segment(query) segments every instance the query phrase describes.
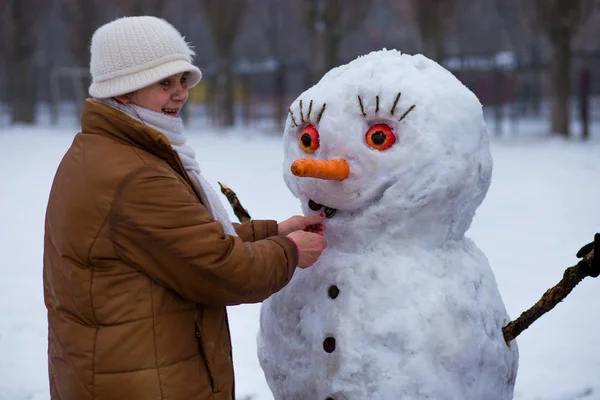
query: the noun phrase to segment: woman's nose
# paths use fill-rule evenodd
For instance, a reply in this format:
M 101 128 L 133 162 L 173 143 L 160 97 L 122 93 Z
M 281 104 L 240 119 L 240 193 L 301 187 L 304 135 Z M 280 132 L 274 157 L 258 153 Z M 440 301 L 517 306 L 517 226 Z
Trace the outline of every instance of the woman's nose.
M 174 100 L 182 101 L 187 99 L 189 92 L 189 88 L 185 87 L 180 84 L 179 84 L 175 86 L 171 95 Z

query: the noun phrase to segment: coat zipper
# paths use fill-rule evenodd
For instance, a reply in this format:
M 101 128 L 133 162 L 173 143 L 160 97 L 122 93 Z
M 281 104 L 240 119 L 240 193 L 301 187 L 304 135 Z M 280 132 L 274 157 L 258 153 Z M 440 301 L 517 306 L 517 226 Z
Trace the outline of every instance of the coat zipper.
M 231 400 L 235 400 L 235 371 L 233 367 L 233 356 L 232 352 L 233 344 L 232 346 L 231 336 L 228 318 L 227 308 L 225 306 L 224 308 L 225 318 L 229 340 L 230 358 L 231 362 L 232 384 L 232 395 Z
M 195 324 L 195 334 L 197 339 L 198 345 L 198 349 L 203 360 L 209 379 L 212 391 L 215 392 L 215 387 L 214 378 L 208 362 L 208 361 L 204 347 L 201 333 L 196 323 Z

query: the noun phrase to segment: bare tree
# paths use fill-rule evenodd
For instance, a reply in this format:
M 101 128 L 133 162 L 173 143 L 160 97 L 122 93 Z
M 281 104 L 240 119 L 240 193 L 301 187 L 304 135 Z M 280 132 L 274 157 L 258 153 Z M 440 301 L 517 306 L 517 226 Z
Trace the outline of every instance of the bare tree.
M 313 49 L 314 59 L 310 60 L 313 67 L 311 81 L 316 82 L 325 72 L 338 65 L 339 51 L 342 41 L 356 29 L 360 28 L 368 13 L 370 6 L 370 0 L 300 0 L 309 37 Z
M 274 82 L 275 108 L 275 121 L 282 125 L 287 115 L 288 100 L 286 99 L 287 87 L 287 77 L 290 65 L 289 64 L 294 61 L 291 57 L 294 53 L 293 45 L 297 38 L 296 31 L 292 26 L 302 22 L 292 20 L 294 14 L 290 2 L 275 0 L 255 0 L 255 5 L 258 10 L 258 14 L 256 17 L 260 19 L 259 25 L 262 29 L 261 39 L 265 46 L 266 56 L 275 60 Z M 251 24 L 256 25 L 256 20 L 253 20 Z
M 234 107 L 233 66 L 234 62 L 233 49 L 245 8 L 245 0 L 230 0 L 226 1 L 218 0 L 201 0 L 203 5 L 206 17 L 215 46 L 218 59 L 218 75 L 217 80 L 219 104 L 222 112 L 222 124 L 226 126 L 232 126 L 234 123 Z
M 89 49 L 92 37 L 96 29 L 103 23 L 107 22 L 106 19 L 107 10 L 113 8 L 117 9 L 119 15 L 149 15 L 160 16 L 164 8 L 165 0 L 130 0 L 124 1 L 111 0 L 100 2 L 96 0 L 59 0 L 61 3 L 61 15 L 67 29 L 66 34 L 68 47 L 75 60 L 77 67 L 84 68 L 88 68 L 90 60 L 90 53 Z
M 68 48 L 75 59 L 78 66 L 84 68 L 89 67 L 90 55 L 89 48 L 92 36 L 101 21 L 99 5 L 96 0 L 61 0 L 61 14 L 65 23 L 68 28 L 66 32 Z
M 0 58 L 0 59 L 4 59 L 8 52 L 10 40 L 9 36 L 11 32 L 12 19 L 11 16 L 11 2 L 8 0 L 0 0 L 0 56 L 4 56 Z
M 502 30 L 506 35 L 512 49 L 516 50 L 520 47 L 525 45 L 532 40 L 533 33 L 528 22 L 524 8 L 528 4 L 524 4 L 519 0 L 493 0 L 492 6 L 493 11 L 497 14 L 500 19 L 500 26 Z
M 591 13 L 593 0 L 534 0 L 533 2 L 538 22 L 542 27 L 551 45 L 550 70 L 551 123 L 552 132 L 567 136 L 569 135 L 569 101 L 571 93 L 571 86 L 572 42 L 574 37 L 578 30 L 584 23 Z
M 76 108 L 78 114 L 82 112 L 83 101 L 88 95 L 87 89 L 90 83 L 90 76 L 87 72 L 90 64 L 90 46 L 93 33 L 103 21 L 100 4 L 95 0 L 60 0 L 60 15 L 65 24 L 66 45 L 74 60 L 74 65 L 68 67 L 68 74 L 72 82 L 74 91 Z M 57 104 L 54 104 L 53 112 L 57 113 Z M 53 102 L 57 103 L 58 101 L 54 92 Z M 54 118 L 56 122 L 57 117 L 55 114 Z
M 510 48 L 516 56 L 516 81 L 526 82 L 525 91 L 517 95 L 519 100 L 515 107 L 514 115 L 518 116 L 531 111 L 538 116 L 542 107 L 543 67 L 542 56 L 543 50 L 540 45 L 540 38 L 544 36 L 538 23 L 532 23 L 533 3 L 519 0 L 494 0 L 494 9 L 501 21 L 500 29 L 506 34 Z
M 445 39 L 448 27 L 448 20 L 453 15 L 457 0 L 413 0 L 412 4 L 415 15 L 415 19 L 421 36 L 423 54 L 441 63 L 446 55 L 445 43 Z
M 107 21 L 107 15 L 113 13 L 119 15 L 151 15 L 160 16 L 164 8 L 165 0 L 129 0 L 125 1 L 107 0 L 100 2 L 96 0 L 59 0 L 60 4 L 60 14 L 66 28 L 65 32 L 67 47 L 75 62 L 71 69 L 71 77 L 75 91 L 76 102 L 78 109 L 82 106 L 83 100 L 87 95 L 87 88 L 90 82 L 90 77 L 87 71 L 90 64 L 90 46 L 93 34 L 98 27 Z
M 9 80 L 9 97 L 11 105 L 11 118 L 13 123 L 35 123 L 36 91 L 35 54 L 37 47 L 38 28 L 40 20 L 49 9 L 49 2 L 30 0 L 9 0 L 4 6 L 7 18 L 8 44 L 6 49 Z
M 10 47 L 10 40 L 9 36 L 11 31 L 11 20 L 9 17 L 9 4 L 8 0 L 0 0 L 0 103 L 4 100 L 7 92 L 8 92 L 6 84 L 8 80 L 4 78 L 8 67 L 8 59 Z

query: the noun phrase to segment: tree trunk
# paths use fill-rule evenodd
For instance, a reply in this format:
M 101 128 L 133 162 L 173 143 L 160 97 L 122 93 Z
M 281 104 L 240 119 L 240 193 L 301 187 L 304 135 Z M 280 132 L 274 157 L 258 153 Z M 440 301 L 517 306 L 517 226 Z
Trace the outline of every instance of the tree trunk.
M 455 0 L 414 0 L 413 4 L 416 12 L 416 19 L 421 37 L 422 43 L 422 51 L 424 55 L 442 64 L 445 54 L 445 44 L 446 20 L 453 12 Z
M 501 136 L 502 132 L 502 110 L 503 106 L 502 91 L 502 73 L 497 67 L 493 72 L 493 98 L 494 110 L 495 132 L 495 136 Z
M 277 67 L 275 79 L 276 106 L 276 122 L 283 127 L 287 113 L 286 106 L 287 108 L 287 103 L 285 95 L 286 91 L 286 67 L 284 63 L 280 62 Z
M 97 27 L 97 21 L 100 19 L 99 14 L 99 9 L 94 1 L 86 0 L 72 0 L 62 3 L 61 13 L 63 21 L 67 23 L 67 41 L 69 48 L 79 67 L 88 68 L 90 63 L 90 45 L 93 34 Z
M 245 7 L 245 0 L 239 0 L 235 1 L 231 0 L 226 1 L 218 0 L 203 0 L 203 5 L 207 20 L 216 48 L 219 60 L 219 70 L 217 79 L 218 95 L 222 100 L 219 104 L 223 118 L 220 121 L 226 126 L 233 126 L 235 118 L 234 111 L 234 85 L 233 67 L 234 59 L 233 55 L 235 40 L 238 33 Z
M 235 121 L 234 108 L 234 86 L 233 84 L 234 80 L 231 57 L 229 57 L 220 60 L 219 78 L 220 96 L 222 100 L 220 105 L 222 118 L 221 123 L 225 126 L 229 127 L 233 126 Z
M 311 69 L 311 79 L 310 86 L 314 85 L 320 80 L 327 70 L 326 71 L 325 50 L 325 32 L 316 32 L 312 44 L 312 52 L 311 57 L 309 61 L 309 65 Z
M 444 30 L 442 26 L 443 22 L 442 22 L 442 16 L 439 16 L 439 20 L 440 20 L 438 29 L 435 32 L 433 40 L 433 54 L 437 62 L 441 64 L 446 56 L 445 51 L 445 46 L 444 41 L 445 37 L 444 34 Z
M 9 88 L 11 103 L 11 117 L 12 123 L 22 123 L 31 124 L 35 123 L 36 91 L 34 67 L 34 56 L 36 44 L 36 31 L 28 24 L 35 21 L 35 17 L 31 15 L 32 11 L 27 9 L 28 5 L 25 1 L 13 0 L 10 5 L 11 15 L 13 23 L 13 28 L 11 36 L 12 48 L 11 54 L 9 58 Z
M 29 77 L 26 79 L 10 79 L 9 84 L 12 102 L 11 107 L 11 117 L 12 123 L 17 123 L 34 124 L 36 119 L 35 114 L 36 102 L 37 98 L 36 93 L 36 83 L 35 79 L 36 75 L 33 71 L 31 56 L 28 56 L 19 60 L 12 61 L 9 75 L 13 77 L 18 76 Z
M 339 48 L 342 38 L 342 31 L 347 29 L 343 25 L 342 14 L 343 10 L 342 5 L 340 0 L 327 0 L 324 11 L 324 24 L 323 51 L 324 61 L 323 65 L 324 69 L 322 72 L 323 74 L 338 65 Z
M 359 28 L 368 14 L 370 2 L 365 0 L 315 0 L 301 0 L 304 5 L 304 17 L 312 47 L 310 64 L 312 84 L 316 83 L 325 73 L 338 65 L 339 49 L 342 41 L 353 31 Z
M 571 42 L 577 31 L 590 15 L 593 8 L 591 0 L 534 0 L 533 2 L 538 21 L 545 30 L 552 48 L 550 64 L 550 75 L 551 127 L 552 133 L 569 136 L 569 116 L 571 72 Z
M 324 39 L 324 69 L 323 74 L 335 67 L 338 66 L 338 59 L 339 49 L 341 42 L 341 38 L 337 31 L 329 32 Z
M 70 51 L 74 58 L 76 63 L 75 67 L 86 69 L 90 67 L 90 45 L 93 34 L 98 26 L 98 21 L 102 20 L 100 13 L 101 10 L 96 1 L 92 0 L 65 0 L 61 2 L 61 16 L 67 27 L 66 34 L 66 41 Z M 88 96 L 88 88 L 91 82 L 91 76 L 87 75 L 83 75 L 73 77 L 73 84 L 75 105 L 77 110 L 77 115 L 81 115 L 85 98 Z
M 550 89 L 551 103 L 551 128 L 553 133 L 559 134 L 565 136 L 569 136 L 569 114 L 571 70 L 571 33 L 564 32 L 554 38 L 552 42 L 553 50 L 551 60 L 551 85 Z
M 218 75 L 216 76 L 203 78 L 202 82 L 205 85 L 206 91 L 205 101 L 206 107 L 205 111 L 206 115 L 206 119 L 209 120 L 212 126 L 218 126 L 221 124 L 220 109 L 220 105 L 219 107 L 220 100 L 218 96 Z
M 299 0 L 304 5 L 304 19 L 307 32 L 312 50 L 308 62 L 308 66 L 307 81 L 305 86 L 309 87 L 315 84 L 321 77 L 324 69 L 324 60 L 322 48 L 322 43 L 323 29 L 321 12 L 318 8 L 319 4 L 318 0 Z
M 243 74 L 238 77 L 239 81 L 239 97 L 240 111 L 241 119 L 242 123 L 248 126 L 253 122 L 253 113 L 251 109 L 252 105 L 251 97 L 252 89 L 252 85 L 251 76 L 247 74 Z M 235 95 L 235 89 L 234 92 Z
M 580 88 L 579 93 L 579 109 L 582 128 L 582 139 L 586 140 L 589 139 L 589 126 L 590 118 L 589 120 L 590 112 L 590 94 L 591 74 L 589 68 L 584 68 L 580 73 L 579 84 Z

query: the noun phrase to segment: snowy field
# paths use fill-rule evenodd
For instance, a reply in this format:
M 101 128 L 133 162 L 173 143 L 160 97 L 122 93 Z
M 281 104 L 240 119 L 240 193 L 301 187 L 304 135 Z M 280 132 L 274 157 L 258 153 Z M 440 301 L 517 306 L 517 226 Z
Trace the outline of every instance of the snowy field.
M 490 260 L 507 308 L 513 318 L 529 307 L 550 287 L 559 281 L 565 268 L 576 263 L 575 252 L 600 229 L 600 126 L 594 126 L 595 137 L 588 143 L 541 136 L 540 123 L 521 127 L 519 136 L 493 139 L 494 173 L 490 192 L 477 214 L 468 235 L 482 248 Z M 13 127 L 0 127 L 0 260 L 0 400 L 48 399 L 46 355 L 46 317 L 42 291 L 42 243 L 45 206 L 52 178 L 61 157 L 70 144 L 77 128 Z M 515 394 L 517 400 L 551 400 L 600 399 L 600 314 L 600 280 L 586 278 L 566 300 L 519 337 L 520 365 Z M 299 205 L 284 185 L 281 175 L 282 148 L 279 136 L 262 134 L 258 128 L 203 132 L 195 128 L 188 133 L 205 175 L 211 182 L 222 181 L 235 190 L 253 218 L 271 218 L 281 220 L 299 212 Z M 272 399 L 257 360 L 255 344 L 260 304 L 230 307 L 238 399 L 265 400 Z

